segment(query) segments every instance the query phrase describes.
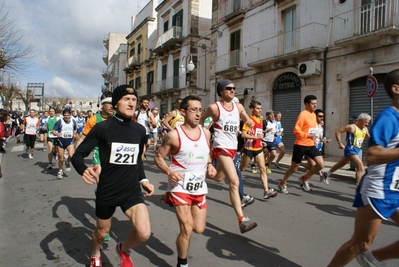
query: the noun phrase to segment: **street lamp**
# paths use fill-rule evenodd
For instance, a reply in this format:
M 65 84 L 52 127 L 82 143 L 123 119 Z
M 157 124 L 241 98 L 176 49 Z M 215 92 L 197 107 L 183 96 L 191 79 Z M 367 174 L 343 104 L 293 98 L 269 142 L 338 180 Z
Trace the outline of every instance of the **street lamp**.
M 183 56 L 182 62 L 183 60 L 183 63 L 185 58 L 186 67 L 182 64 L 180 67 L 180 74 L 182 75 L 186 74 L 186 77 L 191 75 L 191 73 L 195 68 L 195 66 L 192 60 L 192 55 L 190 54 L 188 54 L 186 58 L 186 56 Z M 190 59 L 189 63 L 187 63 L 188 59 Z M 186 70 L 187 68 L 187 72 Z

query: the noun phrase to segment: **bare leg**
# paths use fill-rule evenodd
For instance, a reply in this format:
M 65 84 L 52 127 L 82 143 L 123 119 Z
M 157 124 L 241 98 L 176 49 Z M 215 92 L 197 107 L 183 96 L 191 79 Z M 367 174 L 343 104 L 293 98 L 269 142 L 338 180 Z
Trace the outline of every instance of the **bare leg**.
M 92 257 L 99 257 L 100 255 L 100 249 L 104 239 L 106 237 L 110 230 L 111 224 L 111 218 L 106 220 L 101 220 L 103 219 L 96 218 L 97 224 L 97 228 L 93 231 L 92 236 L 93 249 L 92 252 Z

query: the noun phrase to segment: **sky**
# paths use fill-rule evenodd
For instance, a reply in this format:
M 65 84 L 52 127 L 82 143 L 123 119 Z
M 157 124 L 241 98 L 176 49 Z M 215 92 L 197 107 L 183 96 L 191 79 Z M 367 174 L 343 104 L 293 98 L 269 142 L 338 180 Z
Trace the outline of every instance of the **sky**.
M 28 83 L 45 83 L 45 97 L 91 98 L 101 95 L 101 87 L 104 83 L 101 70 L 107 67 L 102 59 L 103 52 L 106 50 L 103 44 L 103 38 L 111 32 L 130 34 L 131 30 L 131 17 L 138 13 L 150 0 L 32 0 L 4 0 L 4 11 L 9 11 L 9 17 L 15 20 L 14 24 L 16 30 L 20 30 L 23 37 L 22 41 L 27 44 L 32 44 L 35 56 L 28 65 L 28 69 L 21 74 L 16 74 L 21 89 L 25 89 Z

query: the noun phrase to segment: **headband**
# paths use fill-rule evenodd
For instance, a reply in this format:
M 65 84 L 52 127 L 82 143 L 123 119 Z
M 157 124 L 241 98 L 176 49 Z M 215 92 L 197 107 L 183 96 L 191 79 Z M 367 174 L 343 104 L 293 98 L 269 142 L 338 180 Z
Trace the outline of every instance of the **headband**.
M 101 100 L 101 104 L 106 103 L 104 102 L 112 103 L 112 97 L 109 97 L 105 98 Z

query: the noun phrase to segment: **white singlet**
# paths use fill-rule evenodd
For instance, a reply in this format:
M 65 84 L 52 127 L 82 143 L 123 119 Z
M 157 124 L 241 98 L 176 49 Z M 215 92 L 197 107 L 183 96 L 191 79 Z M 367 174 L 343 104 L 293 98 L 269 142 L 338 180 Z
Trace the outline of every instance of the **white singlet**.
M 224 106 L 217 100 L 216 104 L 219 111 L 219 115 L 218 119 L 214 123 L 214 139 L 213 146 L 214 148 L 237 149 L 237 133 L 239 129 L 240 122 L 240 118 L 237 104 L 236 102 L 232 102 L 233 107 L 231 111 L 226 110 Z

